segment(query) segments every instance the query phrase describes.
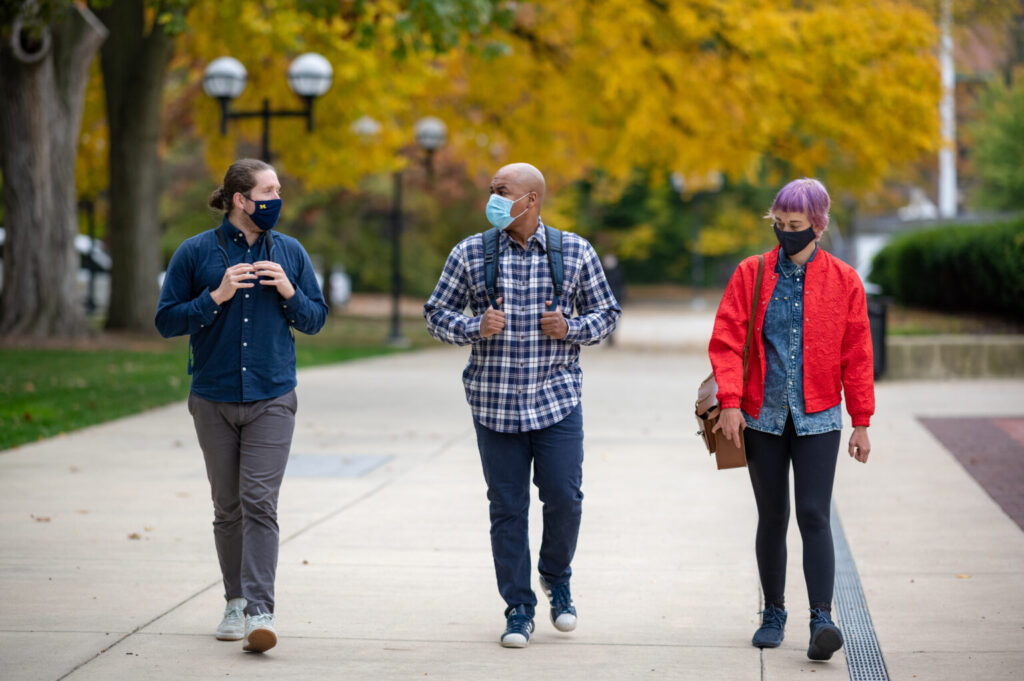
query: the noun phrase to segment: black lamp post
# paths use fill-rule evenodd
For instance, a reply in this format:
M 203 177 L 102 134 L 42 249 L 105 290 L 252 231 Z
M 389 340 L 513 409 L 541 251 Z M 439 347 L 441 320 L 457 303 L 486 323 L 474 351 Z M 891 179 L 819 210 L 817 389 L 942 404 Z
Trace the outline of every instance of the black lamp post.
M 401 235 L 404 229 L 404 216 L 401 205 L 402 201 L 403 171 L 399 170 L 393 173 L 393 199 L 389 218 L 392 247 L 392 266 L 391 281 L 392 295 L 391 326 L 387 341 L 389 345 L 396 347 L 407 347 L 409 343 L 401 332 L 400 301 L 402 285 L 401 262 Z M 414 128 L 416 142 L 426 153 L 424 161 L 429 181 L 433 182 L 433 153 L 446 143 L 447 127 L 443 121 L 435 117 L 424 117 L 417 121 Z M 352 130 L 366 140 L 380 133 L 380 124 L 368 116 L 362 116 L 353 123 Z
M 295 59 L 288 68 L 288 82 L 292 90 L 304 100 L 306 108 L 299 110 L 272 110 L 268 99 L 264 97 L 262 109 L 247 111 L 231 111 L 231 100 L 237 98 L 245 88 L 247 75 L 245 67 L 237 60 L 231 57 L 221 57 L 210 63 L 205 71 L 203 84 L 205 92 L 210 96 L 218 99 L 221 105 L 221 135 L 226 134 L 228 119 L 262 117 L 261 159 L 269 164 L 271 157 L 269 138 L 269 126 L 271 117 L 305 117 L 308 132 L 313 130 L 313 100 L 327 92 L 331 85 L 333 70 L 329 62 L 318 53 L 306 53 Z

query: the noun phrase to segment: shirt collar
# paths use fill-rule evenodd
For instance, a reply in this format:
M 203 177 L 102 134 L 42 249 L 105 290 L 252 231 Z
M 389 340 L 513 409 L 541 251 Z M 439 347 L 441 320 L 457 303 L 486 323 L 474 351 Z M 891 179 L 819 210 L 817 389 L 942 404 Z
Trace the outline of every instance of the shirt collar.
M 536 241 L 542 252 L 546 252 L 546 231 L 545 226 L 542 220 L 538 219 L 538 225 L 536 231 L 527 240 L 527 250 L 531 241 Z M 511 246 L 513 239 L 507 232 L 507 228 L 500 230 L 500 245 L 502 250 Z
M 806 264 L 801 266 L 794 263 L 788 256 L 780 246 L 778 250 L 778 268 L 782 276 L 789 277 L 795 274 L 801 273 L 805 270 Z M 812 262 L 818 251 L 818 245 L 815 243 L 815 248 L 811 256 L 808 260 L 808 263 Z
M 222 221 L 220 228 L 229 242 L 246 249 L 250 249 L 244 233 L 238 228 L 230 222 L 226 215 Z M 257 239 L 253 244 L 253 247 L 257 247 L 260 244 L 264 234 L 260 234 Z

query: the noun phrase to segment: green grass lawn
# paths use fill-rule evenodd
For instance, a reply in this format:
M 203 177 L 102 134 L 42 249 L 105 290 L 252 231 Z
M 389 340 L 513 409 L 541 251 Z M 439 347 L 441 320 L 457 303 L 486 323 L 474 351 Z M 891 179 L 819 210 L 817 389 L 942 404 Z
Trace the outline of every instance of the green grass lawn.
M 187 349 L 186 339 L 123 338 L 101 337 L 90 342 L 90 347 L 69 349 L 0 348 L 0 450 L 125 416 L 186 398 L 189 388 L 189 377 L 186 373 Z M 313 336 L 296 335 L 297 363 L 299 368 L 347 361 L 399 351 L 383 343 L 388 333 L 388 320 L 333 315 L 319 335 Z M 404 320 L 403 329 L 413 349 L 433 344 L 420 319 Z

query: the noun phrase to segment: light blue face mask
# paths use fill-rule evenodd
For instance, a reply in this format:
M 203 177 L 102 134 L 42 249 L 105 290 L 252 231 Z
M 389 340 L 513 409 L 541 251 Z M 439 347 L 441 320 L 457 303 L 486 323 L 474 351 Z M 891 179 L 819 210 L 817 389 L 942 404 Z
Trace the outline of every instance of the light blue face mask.
M 525 213 L 527 209 L 515 216 L 511 215 L 512 206 L 533 192 L 528 192 L 514 201 L 494 193 L 490 197 L 485 210 L 488 221 L 495 227 L 503 229 L 510 225 L 513 221 Z

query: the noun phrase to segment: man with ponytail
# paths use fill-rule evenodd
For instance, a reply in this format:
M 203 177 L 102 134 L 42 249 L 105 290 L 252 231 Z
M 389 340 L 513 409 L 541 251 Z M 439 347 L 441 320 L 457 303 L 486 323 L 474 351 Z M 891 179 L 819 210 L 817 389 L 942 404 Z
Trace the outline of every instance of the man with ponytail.
M 214 536 L 225 589 L 226 609 L 215 636 L 221 640 L 244 640 L 243 650 L 261 653 L 277 645 L 274 617 L 274 589 L 279 541 L 277 502 L 292 440 L 297 404 L 293 329 L 313 335 L 323 327 L 328 309 L 307 253 L 297 240 L 272 231 L 281 211 L 280 185 L 274 168 L 260 160 L 244 159 L 234 162 L 210 199 L 210 206 L 225 213 L 219 226 L 185 240 L 170 259 L 154 322 L 163 337 L 190 335 L 188 371 L 192 378 L 188 405 L 205 460 L 215 512 Z

